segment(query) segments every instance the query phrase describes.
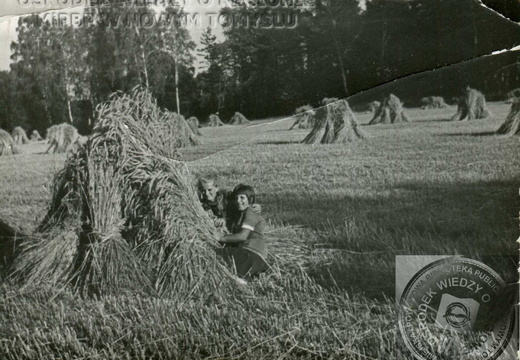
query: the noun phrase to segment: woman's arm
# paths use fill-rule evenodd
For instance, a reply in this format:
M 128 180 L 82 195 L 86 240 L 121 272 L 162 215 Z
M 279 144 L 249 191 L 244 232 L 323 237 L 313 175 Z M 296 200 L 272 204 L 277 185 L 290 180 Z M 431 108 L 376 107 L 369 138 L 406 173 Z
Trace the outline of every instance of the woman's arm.
M 246 241 L 251 231 L 248 229 L 242 228 L 240 232 L 233 234 L 223 236 L 219 241 L 220 243 L 225 244 L 238 244 L 242 242 Z

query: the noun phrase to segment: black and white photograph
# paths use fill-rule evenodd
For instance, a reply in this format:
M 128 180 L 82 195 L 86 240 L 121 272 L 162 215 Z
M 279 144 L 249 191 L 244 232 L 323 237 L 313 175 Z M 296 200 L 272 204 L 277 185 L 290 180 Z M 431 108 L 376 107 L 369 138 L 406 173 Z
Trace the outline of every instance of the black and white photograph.
M 0 11 L 0 360 L 114 359 L 192 359 L 513 360 L 519 357 L 520 129 L 520 2 L 516 0 L 3 0 Z

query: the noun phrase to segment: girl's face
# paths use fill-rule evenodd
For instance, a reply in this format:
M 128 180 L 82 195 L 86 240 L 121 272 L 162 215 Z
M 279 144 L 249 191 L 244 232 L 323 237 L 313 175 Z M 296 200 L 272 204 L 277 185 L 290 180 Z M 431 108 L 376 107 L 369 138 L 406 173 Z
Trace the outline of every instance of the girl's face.
M 243 211 L 247 209 L 250 206 L 249 201 L 246 195 L 244 194 L 238 194 L 236 197 L 236 199 L 237 207 L 239 211 Z

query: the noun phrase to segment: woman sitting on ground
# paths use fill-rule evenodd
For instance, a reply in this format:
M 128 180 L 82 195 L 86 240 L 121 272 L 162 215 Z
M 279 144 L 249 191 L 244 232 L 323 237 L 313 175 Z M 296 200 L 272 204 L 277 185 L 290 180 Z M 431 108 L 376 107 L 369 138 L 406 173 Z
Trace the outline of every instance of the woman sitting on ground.
M 255 202 L 255 193 L 253 187 L 241 184 L 236 186 L 232 193 L 232 198 L 236 205 L 236 211 L 232 213 L 231 224 L 230 228 L 231 234 L 222 236 L 218 234 L 219 242 L 225 246 L 218 251 L 224 258 L 227 261 L 235 267 L 237 275 L 242 278 L 248 279 L 268 269 L 269 267 L 266 261 L 267 255 L 267 246 L 263 236 L 263 232 L 265 227 L 265 220 L 257 213 L 253 212 L 251 207 Z

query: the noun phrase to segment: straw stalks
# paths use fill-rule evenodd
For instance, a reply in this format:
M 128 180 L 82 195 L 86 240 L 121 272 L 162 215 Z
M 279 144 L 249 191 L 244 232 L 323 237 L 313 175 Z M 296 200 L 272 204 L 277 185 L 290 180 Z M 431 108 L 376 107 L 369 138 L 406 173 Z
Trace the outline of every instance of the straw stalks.
M 309 105 L 304 105 L 295 109 L 294 116 L 295 120 L 293 124 L 289 130 L 292 130 L 293 128 L 302 129 L 306 129 L 314 127 L 314 118 L 315 112 L 313 108 Z
M 19 151 L 15 145 L 14 141 L 10 134 L 7 131 L 0 129 L 0 156 L 17 154 L 20 152 Z
M 49 128 L 47 132 L 47 138 L 49 146 L 46 152 L 47 154 L 52 148 L 53 153 L 64 153 L 70 150 L 79 137 L 77 130 L 74 126 L 66 123 L 63 123 L 58 125 L 54 125 Z
M 224 124 L 218 116 L 219 115 L 211 114 L 208 118 L 207 126 L 211 127 L 215 127 L 224 126 Z
M 447 105 L 444 100 L 443 97 L 439 96 L 429 96 L 421 99 L 422 104 L 424 104 L 420 107 L 423 109 L 432 109 L 443 108 L 447 107 Z
M 369 123 L 369 125 L 380 124 L 392 124 L 404 122 L 410 122 L 404 111 L 403 105 L 398 97 L 391 93 L 381 104 L 377 110 L 376 110 L 372 119 Z
M 194 116 L 191 116 L 187 121 L 193 133 L 198 136 L 202 136 L 202 134 L 200 130 L 200 124 L 198 119 Z
M 329 104 L 334 103 L 338 101 L 339 101 L 339 99 L 335 97 L 331 97 L 331 98 L 326 97 L 321 100 L 321 105 L 324 106 L 328 105 Z
M 381 103 L 379 101 L 375 101 L 375 100 L 367 104 L 366 109 L 366 111 L 374 113 L 372 112 L 374 112 L 380 107 Z
M 233 125 L 238 125 L 247 124 L 251 122 L 244 116 L 244 115 L 239 112 L 235 112 L 235 113 L 231 119 L 230 124 Z
M 485 118 L 491 115 L 487 108 L 486 103 L 484 95 L 480 92 L 474 89 L 467 87 L 464 92 L 464 93 L 459 99 L 457 113 L 452 116 L 451 121 L 458 121 L 480 119 Z
M 37 130 L 33 130 L 32 134 L 31 135 L 31 141 L 36 142 L 34 141 L 39 141 L 43 140 L 38 131 Z
M 513 100 L 510 111 L 504 122 L 497 131 L 497 134 L 503 134 L 513 136 L 511 135 L 516 135 L 520 134 L 520 90 L 517 90 L 516 95 Z
M 214 228 L 212 222 L 201 206 L 193 186 L 194 182 L 184 163 L 174 160 L 177 145 L 191 142 L 188 132 L 173 132 L 169 142 L 158 141 L 158 136 L 165 133 L 150 131 L 171 122 L 171 127 L 177 129 L 179 116 L 158 111 L 148 92 L 136 88 L 131 95 L 117 94 L 97 109 L 97 120 L 92 137 L 69 155 L 64 169 L 57 174 L 53 184 L 53 192 L 47 215 L 35 234 L 36 241 L 29 242 L 23 247 L 22 254 L 16 259 L 13 279 L 22 281 L 27 286 L 44 283 L 56 286 L 70 284 L 82 295 L 112 294 L 121 292 L 142 293 L 184 300 L 194 297 L 228 297 L 235 285 L 223 263 L 218 259 L 213 247 L 217 246 L 212 235 Z
M 12 132 L 12 136 L 15 143 L 15 144 L 19 145 L 24 144 L 24 145 L 29 143 L 29 140 L 25 131 L 22 127 L 18 126 L 19 127 L 15 127 Z
M 359 127 L 356 119 L 346 100 L 332 102 L 327 105 L 320 108 L 316 111 L 314 128 L 311 131 L 301 143 L 312 144 L 346 143 L 365 138 L 364 134 Z

